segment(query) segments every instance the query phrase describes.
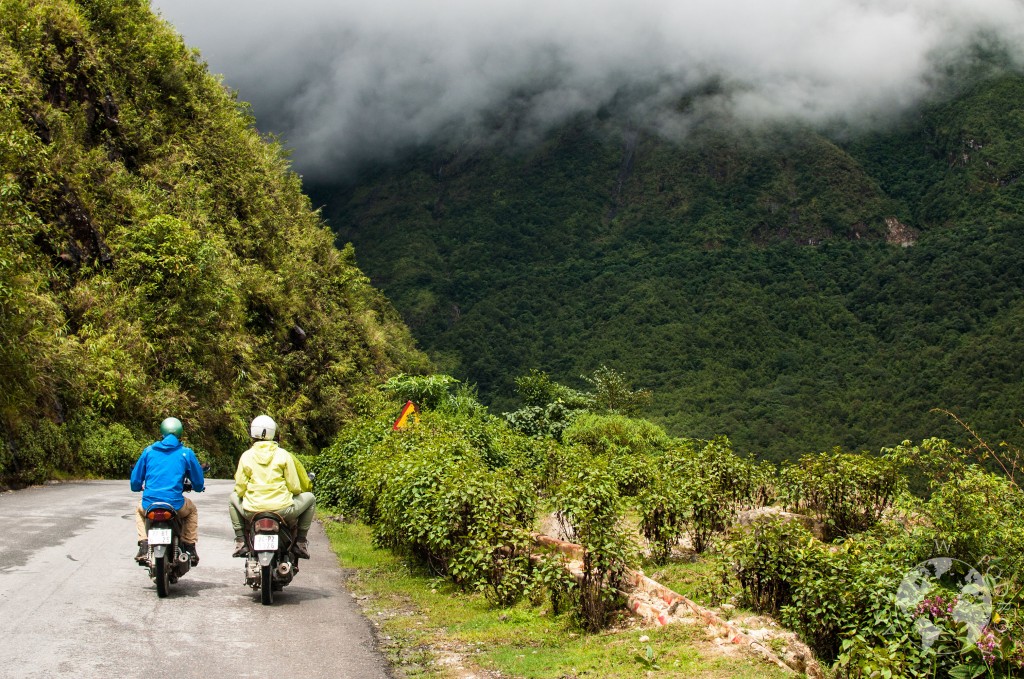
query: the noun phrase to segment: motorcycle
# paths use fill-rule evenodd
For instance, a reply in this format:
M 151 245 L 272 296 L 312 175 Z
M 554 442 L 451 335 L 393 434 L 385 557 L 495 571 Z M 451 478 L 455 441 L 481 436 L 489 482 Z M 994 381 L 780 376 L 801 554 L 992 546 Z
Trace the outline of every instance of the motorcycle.
M 293 552 L 293 546 L 297 538 L 295 530 L 287 524 L 281 516 L 272 511 L 263 511 L 254 514 L 245 524 L 245 540 L 248 551 L 245 566 L 245 584 L 260 592 L 262 605 L 272 605 L 274 593 L 290 583 L 299 570 L 298 558 Z
M 191 564 L 191 556 L 180 548 L 180 537 L 181 528 L 180 521 L 174 508 L 166 503 L 154 503 L 146 513 L 146 525 L 150 551 L 150 556 L 148 561 L 149 575 L 156 583 L 157 593 L 160 598 L 168 597 L 169 586 L 190 570 Z
M 170 584 L 176 583 L 194 565 L 192 556 L 180 547 L 181 522 L 175 509 L 168 503 L 156 502 L 151 505 L 146 514 L 145 523 L 150 551 L 148 561 L 139 564 L 148 567 L 148 575 L 155 581 L 158 597 L 163 598 L 168 596 Z M 185 477 L 182 489 L 187 492 L 192 490 L 191 480 Z M 204 465 L 204 469 L 208 469 L 208 465 Z

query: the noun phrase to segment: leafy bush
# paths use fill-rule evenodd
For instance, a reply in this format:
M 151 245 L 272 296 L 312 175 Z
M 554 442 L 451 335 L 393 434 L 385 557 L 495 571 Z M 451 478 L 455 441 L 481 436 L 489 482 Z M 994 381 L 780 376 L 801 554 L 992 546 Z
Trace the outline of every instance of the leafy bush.
M 756 505 L 757 501 L 769 495 L 765 488 L 770 482 L 768 474 L 772 467 L 759 465 L 754 466 L 734 453 L 727 438 L 721 437 L 708 441 L 688 441 L 670 451 L 666 461 L 667 470 L 681 487 L 689 512 L 688 529 L 695 552 L 702 553 L 710 547 L 713 537 L 727 530 L 739 508 Z
M 647 420 L 637 419 L 615 414 L 608 415 L 592 413 L 582 413 L 563 433 L 563 442 L 569 445 L 577 444 L 585 446 L 595 455 L 634 456 L 643 456 L 665 448 L 670 440 L 663 428 Z
M 402 373 L 391 378 L 381 386 L 382 390 L 391 397 L 403 402 L 410 400 L 422 408 L 438 408 L 450 398 L 450 391 L 453 385 L 457 384 L 458 380 L 448 375 L 427 375 L 423 376 L 409 375 Z
M 637 504 L 640 514 L 640 525 L 641 531 L 651 548 L 651 558 L 656 563 L 664 563 L 670 556 L 673 549 L 685 532 L 685 527 L 690 516 L 691 505 L 682 485 L 671 479 L 656 478 L 653 482 L 644 487 L 637 495 Z
M 844 453 L 838 447 L 831 452 L 803 456 L 798 463 L 784 467 L 781 477 L 785 503 L 794 511 L 809 511 L 822 520 L 825 527 L 825 540 L 832 540 L 866 530 L 876 523 L 906 488 L 906 481 L 900 472 L 901 462 L 892 456 L 874 457 L 864 454 Z
M 884 676 L 928 677 L 1015 676 L 1024 668 L 1021 620 L 1021 538 L 1024 532 L 1020 491 L 1009 477 L 994 475 L 969 462 L 965 452 L 934 438 L 915 446 L 907 442 L 887 453 L 882 476 L 887 479 L 890 462 L 912 463 L 932 478 L 931 497 L 920 501 L 905 496 L 867 529 L 830 544 L 817 541 L 796 521 L 766 520 L 737 535 L 726 549 L 749 606 L 776 615 L 783 624 L 799 633 L 821 659 L 834 662 L 839 676 L 861 677 Z M 975 574 L 960 588 L 949 588 L 942 579 L 921 589 L 916 575 L 921 563 L 934 559 L 938 568 L 974 568 L 984 576 L 983 585 Z M 987 624 L 953 613 L 976 599 L 985 590 L 994 604 Z
M 792 600 L 792 584 L 800 568 L 799 550 L 812 543 L 813 537 L 799 522 L 767 518 L 755 522 L 751 528 L 729 543 L 727 554 L 733 559 L 733 567 L 747 603 L 754 610 L 778 616 L 784 606 L 789 605 Z
M 552 381 L 546 373 L 534 369 L 527 375 L 515 379 L 517 393 L 524 404 L 519 410 L 505 413 L 504 417 L 512 429 L 524 435 L 539 438 L 549 437 L 561 441 L 565 429 L 570 426 L 579 415 L 593 407 L 594 403 L 593 396 L 570 388 Z
M 318 474 L 317 491 L 322 503 L 358 513 L 372 524 L 376 543 L 419 558 L 437 573 L 467 588 L 484 591 L 497 604 L 508 605 L 530 588 L 532 581 L 530 529 L 534 522 L 536 491 L 530 480 L 513 462 L 530 471 L 532 463 L 532 441 L 515 438 L 500 421 L 472 410 L 469 414 L 461 412 L 425 411 L 418 424 L 393 433 L 388 417 L 379 415 L 345 429 L 333 447 L 322 452 L 311 466 Z
M 127 478 L 143 449 L 152 442 L 141 440 L 133 433 L 121 424 L 115 423 L 105 426 L 94 420 L 76 424 L 74 428 L 85 431 L 76 438 L 81 441 L 79 463 L 82 469 L 107 478 Z
M 7 454 L 4 458 L 2 471 L 6 479 L 17 485 L 39 483 L 54 477 L 58 472 L 72 469 L 74 465 L 74 451 L 66 428 L 47 420 L 37 422 L 24 424 L 6 444 Z
M 611 615 L 621 604 L 620 590 L 627 565 L 635 561 L 634 549 L 620 527 L 622 511 L 617 482 L 608 471 L 598 466 L 583 466 L 572 471 L 553 499 L 566 534 L 583 547 L 583 579 L 575 593 L 577 600 L 576 612 L 581 625 L 586 629 L 594 631 L 604 628 L 608 623 Z

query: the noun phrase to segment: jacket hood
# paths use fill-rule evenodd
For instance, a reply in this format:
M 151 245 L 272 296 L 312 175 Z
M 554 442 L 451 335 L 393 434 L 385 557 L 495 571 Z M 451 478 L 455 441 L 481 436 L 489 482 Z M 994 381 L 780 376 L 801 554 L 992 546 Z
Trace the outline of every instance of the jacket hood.
M 261 465 L 266 465 L 270 463 L 278 449 L 278 444 L 273 441 L 258 441 L 252 448 L 254 458 L 257 463 Z
M 160 441 L 155 443 L 151 446 L 154 451 L 159 452 L 168 453 L 173 452 L 181 448 L 181 444 L 177 437 L 173 434 L 169 434 Z

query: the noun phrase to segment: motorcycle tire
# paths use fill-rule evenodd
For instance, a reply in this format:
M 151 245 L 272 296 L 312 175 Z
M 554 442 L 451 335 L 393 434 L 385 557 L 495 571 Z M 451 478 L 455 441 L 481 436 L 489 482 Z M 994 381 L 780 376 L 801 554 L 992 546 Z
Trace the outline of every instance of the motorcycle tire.
M 261 566 L 261 601 L 263 605 L 271 605 L 273 602 L 273 581 L 272 583 L 273 570 L 272 565 Z
M 170 572 L 167 561 L 166 555 L 156 559 L 154 566 L 158 598 L 164 598 L 168 596 Z

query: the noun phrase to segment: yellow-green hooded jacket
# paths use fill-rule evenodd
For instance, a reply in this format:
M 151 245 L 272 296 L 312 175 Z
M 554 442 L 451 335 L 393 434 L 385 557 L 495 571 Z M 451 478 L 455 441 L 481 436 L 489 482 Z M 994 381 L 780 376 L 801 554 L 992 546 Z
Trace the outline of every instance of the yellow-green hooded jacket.
M 273 441 L 259 441 L 241 456 L 236 470 L 234 490 L 241 500 L 243 509 L 249 512 L 280 510 L 293 504 L 293 496 L 311 490 L 312 485 L 304 469 L 294 456 Z

